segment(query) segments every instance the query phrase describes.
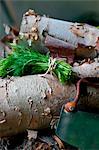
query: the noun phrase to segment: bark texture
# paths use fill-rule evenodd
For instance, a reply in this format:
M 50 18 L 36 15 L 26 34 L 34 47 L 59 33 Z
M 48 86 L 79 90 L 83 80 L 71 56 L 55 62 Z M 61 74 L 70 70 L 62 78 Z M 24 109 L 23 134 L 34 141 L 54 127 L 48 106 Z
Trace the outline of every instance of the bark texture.
M 73 52 L 74 53 L 78 56 L 83 57 L 90 57 L 92 58 L 96 56 L 99 51 L 99 29 L 98 29 L 95 27 L 88 25 L 89 24 L 75 23 L 69 22 L 55 19 L 46 17 L 47 16 L 41 16 L 37 14 L 31 10 L 30 10 L 24 14 L 23 17 L 20 29 L 20 33 L 18 33 L 22 36 L 24 36 L 28 39 L 31 39 L 31 41 L 39 40 L 42 41 L 43 44 L 49 47 L 60 48 L 65 48 L 65 51 L 69 49 L 70 53 L 70 56 Z
M 74 73 L 75 72 L 76 73 L 78 77 L 83 78 L 90 77 L 94 77 L 99 78 L 99 62 L 97 61 L 90 63 L 86 62 L 81 65 L 76 66 L 74 65 L 72 69 Z
M 68 85 L 63 85 L 57 81 L 57 79 L 48 74 L 45 78 L 38 75 L 34 75 L 14 78 L 16 77 L 12 77 L 9 79 L 0 79 L 0 137 L 9 136 L 23 131 L 27 129 L 36 129 L 36 130 L 48 127 L 50 124 L 52 119 L 59 114 L 61 106 L 71 97 L 72 99 L 76 94 L 76 88 L 74 84 Z M 75 55 L 82 57 L 89 57 L 93 58 L 98 55 L 99 49 L 99 29 L 88 25 L 87 24 L 73 23 L 45 17 L 46 16 L 40 16 L 32 11 L 28 11 L 23 17 L 21 26 L 20 31 L 20 36 L 26 37 L 30 45 L 33 40 L 37 45 L 41 43 L 41 50 L 49 50 L 44 46 L 50 47 L 50 46 L 57 49 L 61 47 L 61 48 L 65 48 L 66 52 L 68 50 L 69 55 Z M 83 93 L 80 98 L 80 103 L 79 108 L 90 108 L 99 109 L 99 90 L 88 86 L 82 93 Z M 92 65 L 90 64 L 84 67 L 80 66 L 74 66 L 74 71 L 81 77 L 99 77 L 99 62 L 94 62 Z M 86 74 L 87 66 L 91 68 L 89 73 Z
M 42 77 L 38 75 L 34 75 L 32 76 L 16 77 L 18 78 L 13 77 L 9 79 L 0 79 L 0 137 L 9 136 L 23 131 L 27 129 L 36 129 L 36 130 L 48 127 L 49 126 L 52 119 L 59 114 L 61 106 L 71 97 L 72 98 L 74 97 L 76 93 L 76 89 L 75 85 L 71 84 L 72 85 L 64 85 L 64 86 L 60 83 L 55 78 L 50 75 L 46 76 L 46 78 Z M 89 106 L 93 108 L 98 108 L 99 110 L 99 90 L 97 89 L 88 87 L 87 91 L 85 95 L 81 97 L 82 104 L 81 105 L 82 107 Z

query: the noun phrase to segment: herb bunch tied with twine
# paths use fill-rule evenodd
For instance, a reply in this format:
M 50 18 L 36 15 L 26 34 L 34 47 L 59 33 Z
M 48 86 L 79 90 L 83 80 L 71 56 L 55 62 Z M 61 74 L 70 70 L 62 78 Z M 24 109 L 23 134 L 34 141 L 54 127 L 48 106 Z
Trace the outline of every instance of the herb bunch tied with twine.
M 73 76 L 72 66 L 69 65 L 69 64 L 62 60 L 53 59 L 49 54 L 44 55 L 39 52 L 27 47 L 22 46 L 24 45 L 20 45 L 16 44 L 18 45 L 12 45 L 12 53 L 10 54 L 5 58 L 0 61 L 0 76 L 2 77 L 13 76 L 20 76 L 36 74 L 46 74 L 51 72 L 53 75 L 57 76 L 57 77 L 61 83 L 65 83 L 71 80 Z

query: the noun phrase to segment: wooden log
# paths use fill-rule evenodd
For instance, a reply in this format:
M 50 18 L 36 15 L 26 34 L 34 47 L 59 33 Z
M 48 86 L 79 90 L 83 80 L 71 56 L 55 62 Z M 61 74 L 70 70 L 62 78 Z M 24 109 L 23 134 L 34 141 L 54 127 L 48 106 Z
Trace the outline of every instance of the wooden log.
M 59 82 L 53 76 L 49 75 L 46 76 L 46 78 L 36 75 L 30 76 L 18 77 L 13 77 L 9 79 L 0 79 L 0 137 L 9 136 L 16 134 L 23 131 L 27 129 L 36 129 L 36 130 L 45 128 L 49 126 L 50 126 L 51 121 L 55 116 L 59 115 L 60 109 L 63 104 L 67 102 L 70 97 L 73 98 L 76 94 L 76 88 L 74 84 L 68 85 L 63 85 Z M 88 87 L 86 89 L 86 93 L 85 95 L 85 90 L 80 99 L 82 101 L 81 106 L 85 108 L 85 107 L 89 106 L 92 108 L 99 109 L 99 90 L 94 88 Z M 88 100 L 88 103 L 85 102 Z
M 64 47 L 65 51 L 71 51 L 69 55 L 71 55 L 71 53 L 75 53 L 76 56 L 81 58 L 93 58 L 97 56 L 97 53 L 99 53 L 99 29 L 93 26 L 83 23 L 74 23 L 60 20 L 46 17 L 47 16 L 41 16 L 37 14 L 32 10 L 30 10 L 24 14 L 23 17 L 20 29 L 20 31 L 19 35 L 23 37 L 24 36 L 30 41 L 39 41 L 39 40 L 44 44 L 42 45 L 49 47 L 47 48 L 52 47 L 51 53 L 52 52 L 53 54 L 53 48 L 59 49 L 59 48 L 63 49 Z M 65 54 L 67 55 L 67 53 Z
M 96 78 L 94 77 L 99 78 L 99 62 L 98 58 L 93 62 L 92 63 L 88 62 L 90 63 L 86 62 L 80 65 L 75 65 L 75 62 L 73 67 L 72 69 L 74 73 L 75 72 L 76 73 L 78 77 L 83 78 L 90 77 L 94 78 L 92 77 Z

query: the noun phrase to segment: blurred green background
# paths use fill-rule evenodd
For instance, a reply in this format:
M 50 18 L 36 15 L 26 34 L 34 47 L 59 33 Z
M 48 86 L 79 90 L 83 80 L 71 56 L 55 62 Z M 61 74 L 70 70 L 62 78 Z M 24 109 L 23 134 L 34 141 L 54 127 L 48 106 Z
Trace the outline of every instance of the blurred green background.
M 99 25 L 99 0 L 56 0 L 58 1 L 54 0 L 0 0 L 0 39 L 4 34 L 3 23 L 15 26 L 19 28 L 21 22 L 22 16 L 29 8 L 34 9 L 34 10 L 42 15 L 45 14 L 51 17 L 65 20 L 77 22 L 84 22 L 97 26 Z

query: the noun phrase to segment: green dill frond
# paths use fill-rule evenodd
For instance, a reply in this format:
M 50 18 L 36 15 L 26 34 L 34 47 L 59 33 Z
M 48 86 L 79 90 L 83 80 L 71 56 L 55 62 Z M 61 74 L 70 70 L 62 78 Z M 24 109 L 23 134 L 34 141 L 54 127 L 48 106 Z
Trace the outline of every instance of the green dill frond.
M 25 47 L 22 45 L 15 45 L 11 44 L 12 49 L 12 53 L 9 55 L 4 59 L 0 61 L 0 76 L 2 77 L 6 77 L 7 75 L 12 76 L 20 76 L 34 74 L 39 74 L 46 73 L 49 68 L 49 63 L 50 55 L 47 54 L 47 55 L 42 54 L 39 52 L 27 47 Z M 61 83 L 65 83 L 67 81 L 71 80 L 72 74 L 72 67 L 64 61 L 55 60 L 55 68 L 52 69 L 52 73 L 57 76 L 59 80 Z

